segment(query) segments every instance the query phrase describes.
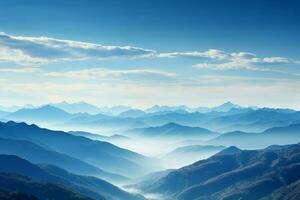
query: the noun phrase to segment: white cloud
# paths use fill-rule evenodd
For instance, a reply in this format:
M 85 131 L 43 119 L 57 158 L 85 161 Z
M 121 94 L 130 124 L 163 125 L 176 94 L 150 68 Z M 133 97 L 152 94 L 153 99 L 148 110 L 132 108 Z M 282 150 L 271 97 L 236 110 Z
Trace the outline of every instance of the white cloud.
M 231 53 L 216 49 L 210 49 L 206 51 L 199 51 L 179 52 L 175 52 L 163 53 L 157 54 L 157 57 L 174 58 L 178 57 L 197 58 L 206 58 L 214 60 L 222 61 L 231 61 L 233 62 L 242 61 L 254 63 L 273 63 L 271 64 L 280 63 L 289 63 L 291 62 L 296 63 L 296 62 L 284 57 L 264 57 L 260 58 L 255 54 L 248 52 L 235 52 Z
M 83 42 L 68 40 L 64 40 L 52 38 L 44 37 L 35 37 L 13 36 L 2 32 L 0 35 L 0 61 L 9 61 L 18 63 L 23 64 L 41 64 L 53 61 L 64 60 L 85 59 L 92 58 L 99 59 L 115 57 L 131 57 L 148 56 L 155 53 L 155 51 L 136 47 L 126 46 L 106 46 L 99 44 Z
M 50 72 L 43 74 L 47 76 L 57 77 L 61 77 L 79 79 L 89 80 L 92 79 L 106 79 L 122 77 L 127 76 L 156 76 L 169 77 L 173 77 L 177 75 L 174 73 L 169 72 L 165 71 L 148 69 L 139 69 L 119 70 L 112 70 L 105 68 L 89 68 L 91 69 L 78 70 L 74 71 L 60 72 Z
M 220 70 L 237 69 L 247 69 L 249 70 L 254 69 L 247 64 L 249 63 L 241 62 L 242 61 L 238 62 L 236 61 L 234 62 L 216 63 L 201 63 L 193 65 L 193 67 L 200 69 L 207 69 Z
M 253 70 L 260 71 L 265 71 L 269 69 L 262 68 L 261 65 L 268 65 L 291 64 L 300 64 L 290 59 L 282 57 L 258 57 L 254 54 L 246 52 L 237 52 L 239 53 L 234 53 L 226 54 L 229 56 L 224 57 L 221 59 L 213 59 L 209 62 L 200 63 L 193 65 L 193 67 L 201 69 L 207 68 L 216 70 L 241 69 Z
M 266 57 L 262 59 L 262 63 L 287 63 L 291 62 L 289 59 L 281 57 Z
M 30 64 L 44 64 L 50 62 L 69 60 L 95 59 L 114 58 L 126 57 L 127 58 L 146 57 L 169 58 L 185 57 L 188 58 L 202 58 L 219 63 L 201 63 L 195 66 L 199 68 L 228 69 L 236 69 L 240 68 L 249 69 L 254 65 L 271 64 L 279 64 L 294 63 L 299 64 L 299 62 L 283 57 L 259 57 L 252 53 L 246 52 L 233 52 L 231 53 L 216 49 L 211 49 L 204 51 L 171 52 L 161 53 L 152 50 L 129 46 L 108 46 L 92 43 L 68 40 L 64 40 L 46 37 L 35 37 L 15 36 L 0 32 L 0 62 L 13 62 L 25 65 Z
M 35 67 L 25 67 L 21 68 L 0 68 L 0 73 L 31 73 L 39 72 L 43 71 L 39 68 Z
M 156 56 L 160 57 L 170 58 L 183 57 L 200 58 L 221 59 L 225 59 L 230 55 L 223 51 L 215 49 L 209 49 L 209 50 L 201 52 L 197 51 L 185 52 L 175 52 L 165 53 L 161 53 Z

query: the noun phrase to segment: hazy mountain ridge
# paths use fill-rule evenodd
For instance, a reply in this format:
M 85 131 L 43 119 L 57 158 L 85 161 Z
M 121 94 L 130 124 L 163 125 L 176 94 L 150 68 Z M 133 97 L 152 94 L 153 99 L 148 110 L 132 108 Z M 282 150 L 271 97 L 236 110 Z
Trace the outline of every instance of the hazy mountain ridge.
M 202 159 L 206 159 L 211 156 L 225 149 L 226 148 L 225 146 L 205 145 L 190 145 L 186 146 L 181 146 L 168 153 L 161 156 L 160 158 L 175 168 L 178 168 Z
M 173 123 L 168 123 L 164 125 L 156 127 L 151 127 L 136 129 L 132 129 L 125 132 L 130 136 L 131 134 L 134 135 L 138 137 L 159 137 L 168 137 L 173 138 L 180 137 L 188 139 L 189 138 L 197 138 L 204 139 L 216 137 L 218 134 L 207 129 L 198 127 L 193 127 L 183 126 L 179 124 Z
M 221 105 L 202 112 L 196 109 L 188 109 L 188 107 L 182 106 L 178 107 L 156 106 L 149 111 L 145 110 L 132 109 L 128 107 L 124 107 L 124 111 L 120 112 L 118 115 L 102 114 L 106 112 L 101 112 L 97 114 L 81 113 L 69 113 L 61 109 L 56 107 L 52 104 L 36 108 L 30 108 L 22 109 L 1 117 L 10 120 L 23 121 L 40 125 L 61 129 L 61 128 L 73 130 L 84 130 L 91 131 L 100 130 L 117 131 L 115 132 L 136 128 L 142 128 L 152 126 L 161 126 L 168 123 L 176 123 L 181 125 L 190 126 L 201 127 L 212 130 L 216 132 L 225 132 L 238 130 L 252 132 L 260 132 L 266 129 L 276 126 L 285 126 L 300 120 L 300 112 L 289 109 L 256 108 L 248 107 L 242 107 L 230 102 L 228 102 Z M 72 107 L 73 104 L 66 104 Z
M 262 148 L 275 144 L 282 144 L 280 145 L 288 144 L 292 144 L 296 141 L 300 141 L 300 124 L 292 124 L 292 125 L 281 127 L 276 127 L 268 129 L 260 133 L 250 133 L 239 131 L 225 133 L 207 142 L 208 144 L 221 145 L 230 146 L 228 145 L 233 145 L 238 147 L 251 149 Z
M 98 107 L 91 104 L 90 104 L 83 102 L 70 103 L 63 101 L 65 102 L 55 103 L 50 103 L 49 105 L 56 107 L 67 112 L 72 114 L 79 113 L 99 114 L 101 113 L 102 114 L 112 115 L 112 113 L 108 112 L 104 112 Z
M 130 138 L 126 136 L 122 135 L 116 134 L 110 136 L 106 136 L 93 133 L 86 132 L 82 131 L 69 131 L 71 132 L 67 132 L 69 133 L 76 136 L 81 136 L 96 140 L 111 142 L 116 141 L 125 141 L 130 140 Z
M 91 175 L 110 181 L 115 182 L 119 182 L 126 181 L 129 179 L 120 175 L 109 173 L 94 166 L 85 162 L 70 156 L 47 149 L 28 141 L 23 140 L 19 140 L 5 139 L 0 137 L 0 154 L 4 154 L 15 155 L 19 156 L 33 163 L 40 164 L 44 163 L 56 165 L 64 169 L 77 174 L 87 175 Z
M 79 159 L 110 172 L 117 172 L 120 174 L 126 174 L 126 176 L 134 175 L 137 176 L 146 172 L 147 168 L 146 166 L 148 162 L 151 164 L 152 160 L 139 154 L 125 149 L 120 148 L 109 143 L 105 142 L 91 140 L 87 138 L 73 135 L 60 131 L 53 131 L 46 129 L 42 129 L 34 125 L 28 125 L 24 123 L 6 122 L 8 123 L 0 123 L 0 137 L 11 139 L 27 140 L 56 151 Z M 104 160 L 107 162 L 102 162 Z
M 144 199 L 140 196 L 132 195 L 98 179 L 84 177 L 83 175 L 93 175 L 114 182 L 121 182 L 132 183 L 130 188 L 141 190 L 147 194 L 157 194 L 167 200 L 216 200 L 220 199 L 233 200 L 238 198 L 249 199 L 263 199 L 282 198 L 284 194 L 293 194 L 290 198 L 297 196 L 298 183 L 289 174 L 298 169 L 297 154 L 298 150 L 297 145 L 279 146 L 300 141 L 300 112 L 289 109 L 255 108 L 245 108 L 228 102 L 220 106 L 213 108 L 199 108 L 202 112 L 183 106 L 176 107 L 168 106 L 155 106 L 148 110 L 140 110 L 129 108 L 117 114 L 107 113 L 77 113 L 77 109 L 66 112 L 79 104 L 62 104 L 58 106 L 48 105 L 37 108 L 25 108 L 12 113 L 3 112 L 3 117 L 7 120 L 11 118 L 20 121 L 38 122 L 36 124 L 47 124 L 47 127 L 72 127 L 71 132 L 56 131 L 22 123 L 18 123 L 10 121 L 0 123 L 0 153 L 17 155 L 35 164 L 40 164 L 36 166 L 55 178 L 46 178 L 54 184 L 64 184 L 72 182 L 72 189 L 91 198 L 99 199 L 103 196 L 106 200 Z M 159 170 L 184 166 L 191 163 L 195 163 L 176 170 L 169 170 L 153 173 L 141 178 L 148 173 Z M 155 152 L 156 160 L 135 152 Z M 29 176 L 31 182 L 40 182 Z M 104 184 L 100 189 L 94 186 L 98 184 Z M 96 109 L 84 104 L 87 108 Z M 290 158 L 293 163 L 287 163 Z M 240 149 L 254 149 L 246 151 Z M 254 150 L 268 147 L 263 150 Z M 182 163 L 173 163 L 177 160 Z M 117 198 L 116 194 L 123 196 Z

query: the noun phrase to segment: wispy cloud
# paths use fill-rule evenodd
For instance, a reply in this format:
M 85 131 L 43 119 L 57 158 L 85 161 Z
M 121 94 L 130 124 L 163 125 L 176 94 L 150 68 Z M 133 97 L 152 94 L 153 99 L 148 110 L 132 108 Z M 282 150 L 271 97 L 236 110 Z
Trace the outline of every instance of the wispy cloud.
M 136 47 L 128 46 L 107 46 L 99 44 L 83 42 L 68 40 L 64 40 L 46 37 L 29 37 L 8 35 L 8 34 L 2 32 L 0 35 L 0 61 L 9 61 L 18 63 L 23 64 L 41 64 L 53 61 L 65 60 L 84 59 L 92 58 L 99 59 L 117 57 L 131 57 L 147 56 L 155 53 L 155 51 Z
M 21 68 L 0 68 L 0 72 L 3 73 L 30 73 L 41 72 L 42 70 L 40 68 L 36 67 L 23 67 Z
M 177 75 L 174 73 L 160 70 L 144 69 L 138 69 L 118 70 L 112 70 L 105 68 L 89 68 L 91 69 L 78 70 L 63 72 L 50 72 L 43 74 L 47 76 L 57 77 L 61 77 L 79 79 L 87 80 L 94 79 L 107 79 L 124 77 L 129 76 L 154 76 L 169 77 L 173 77 Z
M 43 64 L 51 62 L 76 60 L 93 59 L 118 58 L 135 58 L 139 57 L 150 58 L 176 58 L 180 57 L 189 58 L 196 58 L 207 59 L 193 66 L 201 69 L 206 68 L 218 70 L 236 69 L 259 70 L 258 66 L 265 65 L 288 64 L 290 63 L 299 64 L 299 61 L 295 61 L 284 57 L 260 57 L 255 54 L 247 52 L 228 52 L 217 49 L 211 49 L 204 51 L 171 52 L 162 53 L 152 50 L 137 47 L 127 46 L 107 46 L 95 43 L 84 42 L 69 40 L 65 40 L 46 37 L 38 37 L 16 36 L 0 32 L 0 61 L 13 62 L 24 65 L 31 64 Z M 114 75 L 125 74 L 120 72 L 114 72 Z M 106 73 L 101 72 L 100 74 L 104 74 Z M 85 74 L 89 73 L 87 70 Z
M 281 57 L 265 57 L 261 58 L 257 56 L 253 53 L 247 52 L 235 52 L 231 53 L 216 49 L 210 49 L 206 51 L 199 51 L 181 52 L 177 52 L 161 53 L 156 56 L 160 57 L 173 58 L 180 57 L 201 58 L 205 58 L 217 60 L 230 60 L 232 61 L 237 60 L 251 60 L 252 62 L 265 63 L 286 63 L 291 62 L 291 60 L 287 58 Z
M 219 59 L 226 59 L 230 55 L 223 51 L 215 49 L 211 49 L 206 51 L 201 52 L 197 51 L 183 52 L 175 52 L 161 53 L 156 55 L 159 57 L 171 58 L 182 57 L 198 58 L 202 58 Z
M 238 69 L 257 70 L 261 70 L 255 66 L 264 65 L 286 64 L 290 63 L 299 64 L 299 62 L 283 57 L 259 57 L 255 54 L 247 52 L 235 52 L 231 53 L 216 49 L 212 49 L 202 52 L 198 51 L 184 52 L 178 52 L 164 53 L 158 54 L 158 57 L 173 58 L 181 57 L 190 58 L 204 58 L 208 60 L 208 62 L 202 62 L 193 66 L 200 69 L 207 68 L 217 70 Z

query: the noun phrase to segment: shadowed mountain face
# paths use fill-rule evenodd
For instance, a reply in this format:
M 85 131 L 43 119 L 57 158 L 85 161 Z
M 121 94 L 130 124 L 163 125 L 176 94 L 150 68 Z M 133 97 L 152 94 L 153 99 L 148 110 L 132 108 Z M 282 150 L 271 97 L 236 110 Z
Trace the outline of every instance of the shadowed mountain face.
M 38 200 L 35 196 L 28 194 L 14 191 L 5 189 L 0 189 L 0 199 L 3 200 Z
M 215 155 L 208 159 L 197 162 L 193 164 L 171 172 L 166 176 L 149 185 L 143 185 L 141 189 L 149 193 L 156 193 L 164 195 L 164 199 L 193 200 L 207 199 L 211 200 L 218 199 L 225 199 L 229 200 L 238 199 L 244 199 L 248 200 L 255 199 L 279 199 L 282 194 L 281 192 L 290 190 L 297 194 L 298 183 L 300 176 L 298 172 L 300 169 L 300 144 L 278 147 L 274 150 L 268 148 L 263 150 L 243 151 L 235 153 Z M 296 198 L 290 198 L 296 200 Z
M 281 187 L 273 192 L 271 194 L 264 198 L 261 199 L 264 200 L 296 200 L 300 199 L 300 181 L 296 181 L 295 183 L 290 184 L 286 186 Z
M 67 180 L 73 184 L 79 187 L 82 187 L 88 189 L 88 190 L 101 195 L 105 197 L 105 199 L 112 200 L 124 200 L 122 199 L 131 200 L 145 200 L 141 195 L 137 195 L 126 192 L 115 186 L 107 182 L 97 178 L 84 176 L 80 176 L 73 174 L 70 173 L 64 170 L 52 165 L 42 165 L 41 168 L 54 175 L 62 179 L 66 179 Z
M 46 148 L 84 161 L 90 164 L 110 172 L 117 172 L 129 176 L 138 176 L 144 174 L 154 168 L 148 167 L 148 164 L 153 164 L 150 159 L 141 155 L 125 149 L 120 148 L 109 143 L 105 142 L 91 140 L 83 137 L 74 136 L 61 131 L 53 131 L 46 129 L 42 129 L 34 125 L 29 125 L 22 123 L 9 122 L 7 123 L 0 123 L 0 137 L 9 139 L 24 140 L 29 141 Z
M 14 174 L 0 173 L 0 187 L 5 189 L 8 190 L 16 191 L 19 193 L 25 193 L 30 194 L 38 199 L 42 199 L 65 200 L 92 200 L 92 199 L 80 194 L 67 189 L 67 188 L 63 187 L 60 185 L 53 184 L 49 183 L 34 181 L 27 177 L 19 175 Z M 30 197 L 27 196 L 28 199 L 35 199 L 32 197 L 28 198 Z M 102 200 L 106 200 L 103 197 Z
M 75 175 L 55 166 L 51 165 L 40 165 L 38 166 L 31 163 L 16 156 L 8 155 L 0 155 L 0 162 L 2 163 L 0 167 L 0 172 L 19 174 L 30 178 L 35 181 L 45 181 L 52 184 L 59 185 L 63 185 L 67 190 L 71 190 L 94 199 L 100 200 L 104 199 L 111 200 L 119 200 L 123 199 L 134 200 L 143 200 L 144 198 L 138 195 L 134 195 L 126 192 L 111 184 L 107 182 L 97 178 L 86 176 Z M 6 185 L 3 183 L 4 187 Z

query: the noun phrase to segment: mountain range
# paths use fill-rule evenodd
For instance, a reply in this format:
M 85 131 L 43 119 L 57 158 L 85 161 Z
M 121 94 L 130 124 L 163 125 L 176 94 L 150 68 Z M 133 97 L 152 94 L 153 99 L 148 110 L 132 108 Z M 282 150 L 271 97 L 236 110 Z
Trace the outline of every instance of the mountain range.
M 147 193 L 152 193 L 160 195 L 162 199 L 183 200 L 230 200 L 237 199 L 254 200 L 252 199 L 261 200 L 266 199 L 279 200 L 283 198 L 291 200 L 299 199 L 300 195 L 298 188 L 300 183 L 300 176 L 298 172 L 300 169 L 299 157 L 300 147 L 299 143 L 294 145 L 278 146 L 274 149 L 268 148 L 261 150 L 245 150 L 229 153 L 223 153 L 217 154 L 207 159 L 196 162 L 191 165 L 172 171 L 165 176 L 148 185 L 142 184 L 140 189 Z M 288 198 L 283 194 L 286 194 L 290 197 Z
M 0 137 L 3 138 L 17 140 L 23 140 L 32 142 L 47 149 L 73 157 L 109 172 L 122 174 L 129 177 L 140 176 L 148 172 L 152 169 L 155 170 L 151 159 L 134 152 L 124 149 L 118 147 L 109 143 L 105 142 L 92 140 L 84 137 L 76 136 L 60 131 L 54 131 L 40 128 L 35 125 L 28 125 L 24 123 L 6 122 L 8 123 L 0 123 Z
M 46 148 L 25 140 L 14 140 L 10 139 L 0 138 L 0 154 L 16 155 L 25 159 L 33 163 L 40 164 L 45 163 L 59 166 L 60 167 L 73 173 L 85 175 L 90 175 L 102 178 L 102 179 L 107 180 L 113 182 L 125 182 L 129 179 L 123 176 L 107 172 L 88 163 L 78 159 Z
M 251 107 L 244 107 L 228 102 L 214 108 L 178 106 L 155 106 L 144 110 L 121 106 L 115 107 L 97 107 L 84 102 L 74 103 L 61 102 L 37 107 L 29 106 L 16 110 L 5 108 L 0 113 L 0 197 L 8 199 L 42 199 L 46 196 L 52 199 L 140 200 L 157 198 L 167 200 L 231 200 L 242 199 L 275 200 L 283 199 L 296 200 L 299 196 L 300 178 L 297 174 L 299 167 L 300 144 L 294 144 L 300 141 L 300 112 L 295 110 Z M 119 186 L 129 191 L 133 190 L 142 195 L 129 193 Z M 125 188 L 122 184 L 129 184 Z
M 238 131 L 231 132 L 222 134 L 219 136 L 206 142 L 207 144 L 231 146 L 232 145 L 242 148 L 250 149 L 263 148 L 270 145 L 275 144 L 292 144 L 296 141 L 300 141 L 300 124 L 290 124 L 292 125 L 281 127 L 276 127 L 268 129 L 260 133 L 253 133 Z
M 125 134 L 129 135 L 130 136 L 132 135 L 136 137 L 157 138 L 179 138 L 192 139 L 190 138 L 197 139 L 207 139 L 212 138 L 217 136 L 218 134 L 207 129 L 198 127 L 193 127 L 183 126 L 179 124 L 173 123 L 169 123 L 162 126 L 154 127 L 140 128 L 128 130 Z
M 83 199 L 81 195 L 89 197 L 85 199 L 108 200 L 119 200 L 123 199 L 134 200 L 144 200 L 144 198 L 138 195 L 130 194 L 107 182 L 93 177 L 76 175 L 68 172 L 60 168 L 53 165 L 35 165 L 19 157 L 11 155 L 0 155 L 0 160 L 2 164 L 0 167 L 0 173 L 3 177 L 0 178 L 0 187 L 12 190 L 12 189 L 22 192 L 26 192 L 41 198 L 43 199 L 46 197 L 50 199 L 64 199 L 65 194 L 60 197 L 60 191 L 55 191 L 51 192 L 51 190 L 58 190 L 61 188 L 62 192 L 67 191 L 75 197 L 68 197 L 65 199 Z M 42 191 L 32 189 L 40 187 Z M 53 189 L 49 186 L 56 187 L 58 189 Z M 14 188 L 11 186 L 18 186 Z M 56 195 L 53 197 L 50 195 Z
M 175 123 L 186 126 L 196 127 L 200 127 L 223 133 L 233 131 L 260 132 L 276 126 L 286 126 L 300 121 L 300 112 L 288 109 L 281 109 L 244 107 L 228 102 L 216 107 L 200 111 L 196 109 L 189 109 L 183 106 L 177 107 L 159 106 L 155 106 L 151 109 L 145 110 L 132 109 L 128 107 L 120 107 L 121 112 L 116 115 L 109 112 L 96 111 L 94 112 L 78 112 L 83 111 L 76 107 L 82 104 L 92 108 L 93 106 L 82 102 L 73 104 L 63 102 L 59 104 L 51 104 L 36 108 L 26 108 L 10 113 L 2 112 L 1 117 L 7 120 L 21 121 L 33 123 L 51 128 L 69 130 L 78 130 L 108 132 L 107 133 L 124 131 L 129 129 L 150 127 L 157 126 L 161 126 L 168 123 Z
M 161 156 L 160 158 L 166 162 L 169 166 L 173 166 L 174 168 L 178 168 L 188 164 L 190 164 L 196 161 L 203 159 L 205 159 L 223 150 L 227 147 L 223 146 L 207 145 L 190 145 L 188 146 L 181 146 L 168 153 Z

